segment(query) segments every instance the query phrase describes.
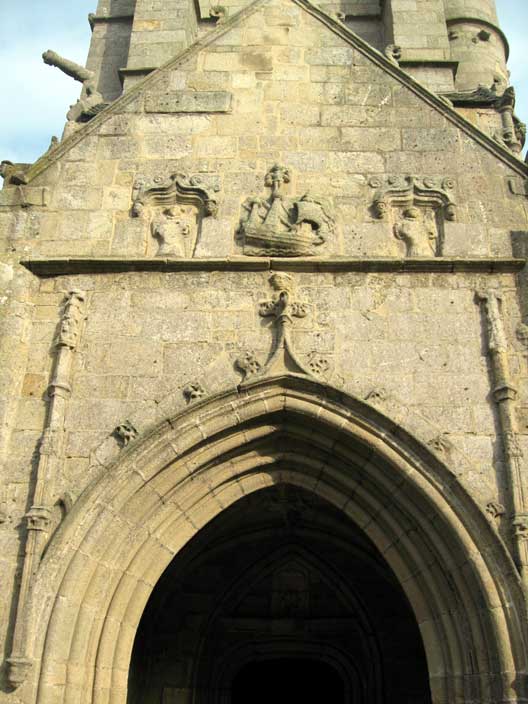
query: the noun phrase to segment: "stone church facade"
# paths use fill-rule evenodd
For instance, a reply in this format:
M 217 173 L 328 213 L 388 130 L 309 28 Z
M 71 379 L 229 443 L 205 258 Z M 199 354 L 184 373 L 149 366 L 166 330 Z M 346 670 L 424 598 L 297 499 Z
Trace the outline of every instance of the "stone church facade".
M 0 380 L 0 641 L 3 645 L 0 700 L 4 704 L 235 704 L 262 694 L 276 702 L 310 696 L 348 704 L 508 704 L 528 702 L 528 309 L 525 264 L 528 223 L 528 170 L 520 157 L 524 137 L 506 67 L 508 43 L 498 24 L 493 0 L 342 0 L 317 5 L 307 0 L 229 0 L 219 7 L 202 0 L 99 0 L 86 69 L 48 50 L 43 59 L 83 84 L 81 100 L 70 108 L 64 133 L 34 165 L 2 162 L 3 188 L 0 192 Z M 278 673 L 290 673 L 291 683 L 276 685 Z

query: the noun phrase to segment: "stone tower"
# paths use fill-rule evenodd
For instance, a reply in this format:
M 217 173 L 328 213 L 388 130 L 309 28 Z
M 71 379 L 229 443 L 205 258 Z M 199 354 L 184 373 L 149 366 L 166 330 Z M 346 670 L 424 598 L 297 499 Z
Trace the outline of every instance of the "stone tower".
M 93 36 L 86 68 L 46 50 L 44 60 L 83 84 L 79 101 L 69 109 L 64 133 L 34 165 L 2 162 L 0 298 L 0 480 L 2 704 L 239 704 L 243 701 L 330 701 L 337 704 L 519 704 L 528 702 L 528 309 L 525 266 L 528 233 L 527 166 L 519 159 L 524 137 L 507 71 L 508 43 L 498 24 L 493 0 L 343 0 L 316 5 L 308 0 L 231 0 L 213 7 L 205 0 L 101 0 L 90 20 Z

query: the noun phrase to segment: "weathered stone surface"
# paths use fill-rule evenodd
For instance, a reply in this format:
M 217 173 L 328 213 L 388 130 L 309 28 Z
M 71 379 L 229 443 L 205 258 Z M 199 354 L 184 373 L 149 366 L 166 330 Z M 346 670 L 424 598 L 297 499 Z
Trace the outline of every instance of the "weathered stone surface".
M 232 94 L 225 91 L 175 91 L 175 92 L 163 94 L 147 94 L 145 101 L 145 112 L 150 113 L 162 114 L 165 113 L 221 113 L 230 112 L 232 101 Z
M 1 704 L 90 704 L 103 701 L 175 704 L 230 695 L 246 662 L 308 657 L 291 699 L 310 698 L 299 689 L 321 653 L 344 674 L 347 696 L 358 702 L 520 702 L 528 698 L 524 674 L 528 556 L 525 458 L 528 452 L 528 312 L 523 261 L 527 251 L 526 169 L 509 151 L 522 130 L 514 120 L 511 92 L 504 92 L 504 47 L 490 0 L 376 0 L 317 6 L 301 0 L 230 0 L 221 8 L 184 0 L 99 0 L 88 67 L 90 88 L 115 102 L 29 167 L 2 162 L 5 187 L 0 193 L 0 564 L 0 640 L 10 651 L 2 675 Z M 435 94 L 441 90 L 461 99 L 453 108 Z M 474 96 L 497 95 L 479 108 Z

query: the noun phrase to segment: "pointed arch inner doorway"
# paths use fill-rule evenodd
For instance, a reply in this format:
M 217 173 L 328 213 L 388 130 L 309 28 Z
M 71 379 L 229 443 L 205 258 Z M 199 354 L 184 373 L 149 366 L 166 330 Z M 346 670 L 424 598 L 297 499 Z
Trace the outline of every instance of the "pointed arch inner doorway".
M 86 490 L 58 530 L 39 569 L 26 614 L 28 628 L 25 654 L 34 662 L 31 683 L 37 704 L 124 704 L 153 699 L 164 704 L 229 702 L 237 675 L 253 662 L 294 659 L 327 664 L 339 673 L 349 702 L 413 701 L 429 702 L 426 684 L 416 698 L 413 687 L 427 670 L 432 702 L 526 702 L 526 640 L 518 615 L 525 607 L 522 586 L 505 546 L 451 469 L 417 439 L 426 429 L 405 409 L 392 405 L 391 418 L 338 390 L 296 376 L 263 380 L 220 395 L 162 423 L 128 451 Z M 466 460 L 452 447 L 449 460 L 460 469 Z M 423 643 L 427 661 L 417 653 Z M 405 661 L 410 647 L 417 655 Z M 407 431 L 396 419 L 411 425 Z
M 313 702 L 328 701 L 334 704 L 426 704 L 431 701 L 425 654 L 417 622 L 398 581 L 372 542 L 342 512 L 310 491 L 281 482 L 239 500 L 204 527 L 169 565 L 152 594 L 139 625 L 132 656 L 128 692 L 128 704 L 240 704 L 244 701 L 284 703 L 294 701 Z

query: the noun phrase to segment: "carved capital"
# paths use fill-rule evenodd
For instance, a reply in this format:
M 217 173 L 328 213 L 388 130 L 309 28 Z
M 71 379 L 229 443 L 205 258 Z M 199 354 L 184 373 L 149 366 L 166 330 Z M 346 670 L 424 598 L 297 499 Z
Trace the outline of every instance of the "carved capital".
M 26 657 L 18 656 L 11 656 L 6 660 L 7 666 L 7 679 L 10 685 L 14 690 L 25 682 L 32 666 L 32 661 Z
M 27 526 L 28 530 L 43 532 L 47 531 L 50 525 L 51 513 L 49 508 L 42 506 L 32 506 L 28 513 L 26 515 Z

